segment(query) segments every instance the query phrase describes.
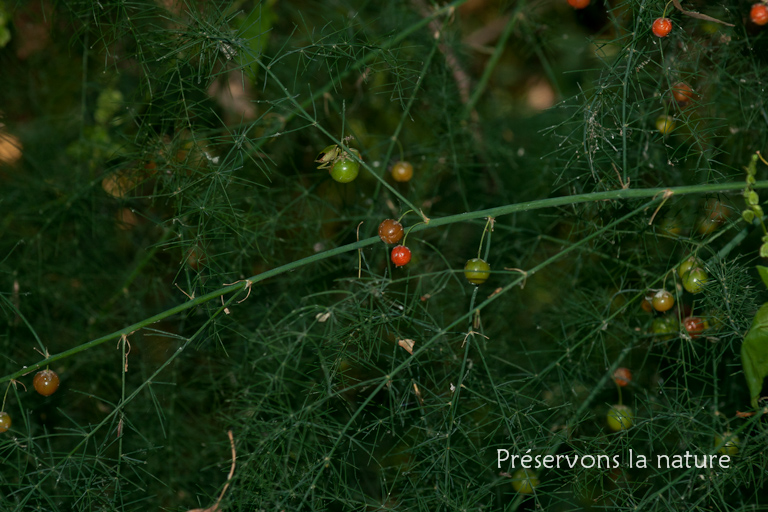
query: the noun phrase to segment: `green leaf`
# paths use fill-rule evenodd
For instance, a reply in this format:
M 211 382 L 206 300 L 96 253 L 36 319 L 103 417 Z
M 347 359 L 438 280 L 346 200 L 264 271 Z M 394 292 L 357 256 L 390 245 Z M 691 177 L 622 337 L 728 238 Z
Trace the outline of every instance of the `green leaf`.
M 757 265 L 756 267 L 761 278 L 764 284 L 768 287 L 768 267 Z
M 755 409 L 763 386 L 763 380 L 768 374 L 768 302 L 761 306 L 756 315 L 749 331 L 743 342 L 741 349 L 742 364 L 749 389 L 751 398 L 751 404 Z M 768 270 L 764 267 L 758 267 L 764 280 L 766 279 L 764 272 Z

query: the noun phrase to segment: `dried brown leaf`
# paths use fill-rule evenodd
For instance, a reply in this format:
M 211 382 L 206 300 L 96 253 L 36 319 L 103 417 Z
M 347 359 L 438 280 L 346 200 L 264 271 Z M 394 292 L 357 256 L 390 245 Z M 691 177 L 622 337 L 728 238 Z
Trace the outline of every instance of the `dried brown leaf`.
M 411 339 L 400 339 L 402 340 L 398 340 L 398 345 L 405 349 L 405 350 L 409 352 L 409 354 L 413 354 L 413 349 L 415 345 L 415 341 Z

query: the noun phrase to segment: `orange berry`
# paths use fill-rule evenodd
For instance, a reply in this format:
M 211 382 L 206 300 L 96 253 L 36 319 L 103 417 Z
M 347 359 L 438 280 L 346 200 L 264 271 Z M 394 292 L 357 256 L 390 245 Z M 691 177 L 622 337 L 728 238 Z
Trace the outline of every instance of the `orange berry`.
M 407 182 L 411 180 L 413 176 L 413 166 L 409 162 L 403 161 L 397 161 L 393 166 L 391 172 L 393 179 L 398 182 Z
M 627 386 L 632 380 L 632 375 L 631 371 L 627 368 L 623 367 L 618 367 L 613 374 L 613 378 L 617 385 L 623 387 Z
M 389 244 L 394 244 L 400 241 L 403 237 L 404 233 L 403 227 L 398 221 L 391 219 L 387 219 L 382 221 L 378 229 L 378 235 L 383 242 Z
M 752 5 L 750 13 L 750 18 L 753 23 L 760 26 L 768 24 L 768 7 L 764 4 L 758 3 Z
M 59 388 L 59 377 L 54 371 L 46 369 L 39 372 L 34 376 L 33 385 L 36 391 L 43 396 L 50 396 Z
M 672 89 L 672 93 L 673 97 L 681 106 L 685 106 L 694 98 L 694 94 L 692 88 L 688 85 L 681 82 L 674 85 Z
M 653 22 L 652 26 L 652 30 L 654 34 L 658 37 L 665 37 L 671 32 L 672 28 L 672 23 L 670 19 L 666 18 L 658 18 Z
M 575 9 L 583 9 L 587 7 L 590 3 L 590 0 L 568 0 L 569 5 L 570 5 Z

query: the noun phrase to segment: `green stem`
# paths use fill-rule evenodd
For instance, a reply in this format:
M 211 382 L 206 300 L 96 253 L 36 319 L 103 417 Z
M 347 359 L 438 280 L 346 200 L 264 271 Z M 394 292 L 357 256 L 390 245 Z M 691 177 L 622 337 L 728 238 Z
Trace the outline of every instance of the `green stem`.
M 355 422 L 357 418 L 379 392 L 385 387 L 392 377 L 410 365 L 425 351 L 429 350 L 431 346 L 457 326 L 471 318 L 475 311 L 483 309 L 518 285 L 525 279 L 573 251 L 576 246 L 572 246 L 545 260 L 528 271 L 526 276 L 522 276 L 514 280 L 486 299 L 476 307 L 471 308 L 469 312 L 458 318 L 435 334 L 402 362 L 382 378 L 365 400 L 360 403 L 339 434 L 325 457 L 331 459 L 346 433 Z M 586 243 L 638 214 L 656 202 L 656 200 L 651 200 L 650 202 L 609 223 L 602 228 L 583 239 L 581 243 Z M 323 462 L 314 467 L 317 471 L 303 496 L 302 500 L 297 508 L 301 508 L 307 500 L 315 487 L 326 466 Z M 584 402 L 579 411 L 583 410 L 588 406 Z M 593 395 L 597 394 L 598 387 L 593 391 Z M 609 376 L 605 375 L 601 383 Z M 768 182 L 764 182 L 764 186 L 768 186 Z M 581 417 L 578 413 L 575 418 Z M 563 355 L 561 359 L 568 356 Z
M 262 281 L 318 261 L 356 250 L 380 242 L 379 236 L 375 236 L 360 241 L 342 246 L 295 261 L 251 277 L 241 282 L 226 286 L 181 304 L 114 332 L 59 353 L 0 378 L 0 383 L 18 378 L 44 366 L 141 329 L 147 326 L 227 294 L 238 291 Z M 460 222 L 464 222 L 485 217 L 495 217 L 540 209 L 598 201 L 649 198 L 660 196 L 666 191 L 681 195 L 739 190 L 743 189 L 743 182 L 733 183 L 685 186 L 672 188 L 624 189 L 543 199 L 508 205 L 433 219 L 426 223 L 413 226 L 408 233 Z M 755 183 L 754 187 L 759 189 L 768 188 L 768 181 L 760 181 Z
M 70 458 L 81 448 L 86 445 L 93 436 L 105 425 L 114 419 L 116 415 L 123 414 L 123 409 L 159 376 L 161 372 L 165 369 L 195 340 L 199 338 L 208 328 L 210 323 L 222 313 L 239 296 L 235 294 L 219 307 L 190 338 L 186 339 L 182 345 L 169 356 L 167 360 L 126 398 L 124 397 L 120 403 L 96 425 L 85 434 L 80 442 L 61 459 L 60 465 L 65 465 Z M 22 510 L 25 504 L 49 477 L 60 474 L 59 471 L 51 470 L 41 474 L 35 486 L 31 487 L 28 493 L 20 502 L 18 510 Z

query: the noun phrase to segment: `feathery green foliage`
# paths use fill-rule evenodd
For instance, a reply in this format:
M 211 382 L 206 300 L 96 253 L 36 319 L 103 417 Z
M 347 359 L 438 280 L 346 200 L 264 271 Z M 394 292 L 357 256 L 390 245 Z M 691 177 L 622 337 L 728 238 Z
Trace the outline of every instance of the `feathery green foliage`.
M 120 0 L 0 1 L 0 379 L 11 427 L 0 435 L 0 511 L 188 510 L 231 511 L 449 510 L 766 510 L 765 403 L 752 404 L 739 352 L 765 294 L 757 272 L 763 233 L 758 198 L 743 221 L 744 194 L 768 188 L 765 164 L 754 157 L 768 142 L 765 85 L 768 74 L 768 30 L 749 21 L 750 2 L 595 1 L 576 11 L 565 2 L 411 1 Z M 378 224 L 386 218 L 401 219 L 413 260 L 398 269 L 377 234 Z M 333 181 L 317 155 L 330 145 L 360 165 L 360 175 L 348 185 Z M 34 393 L 32 375 L 46 366 L 58 373 L 62 384 L 50 398 Z M 695 468 L 663 463 L 683 455 L 730 457 L 725 466 Z M 477 256 L 490 263 L 490 278 L 476 287 L 464 278 L 464 264 Z M 708 278 L 692 291 L 679 267 L 693 254 Z M 676 306 L 664 313 L 642 308 L 658 289 L 671 291 Z M 632 409 L 632 424 L 613 432 L 606 416 L 617 403 Z M 664 39 L 651 34 L 651 22 L 662 15 L 672 19 L 673 31 Z M 413 179 L 395 182 L 389 171 L 398 160 L 413 164 Z M 522 473 L 525 455 L 564 462 Z M 630 368 L 633 379 L 623 388 L 611 378 L 618 367 Z M 589 464 L 590 457 L 608 456 L 610 467 Z

